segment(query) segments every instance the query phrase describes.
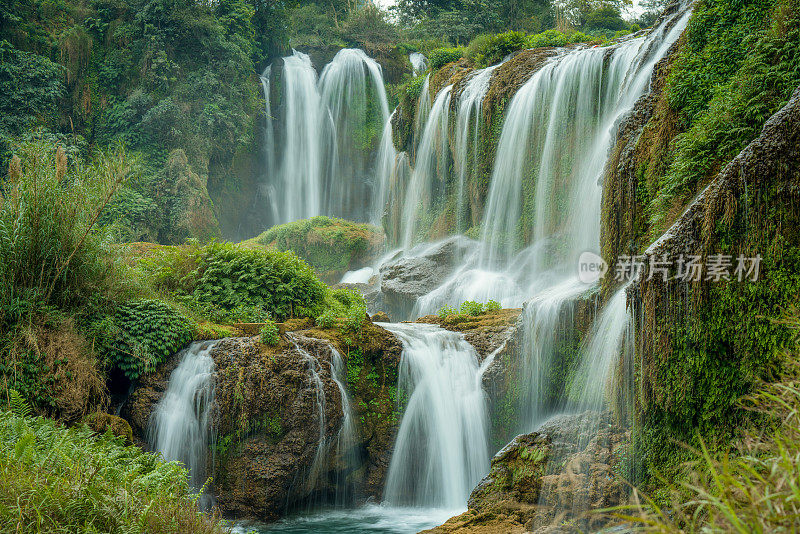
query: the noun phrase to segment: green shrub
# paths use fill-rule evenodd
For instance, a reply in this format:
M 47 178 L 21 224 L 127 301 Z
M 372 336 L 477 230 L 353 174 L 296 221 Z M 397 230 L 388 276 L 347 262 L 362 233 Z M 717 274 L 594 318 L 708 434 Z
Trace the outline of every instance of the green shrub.
M 530 36 L 528 40 L 528 45 L 530 48 L 551 47 L 560 47 L 565 46 L 573 42 L 570 37 L 555 29 L 551 29 L 534 35 Z
M 482 35 L 477 37 L 470 42 L 466 52 L 466 56 L 474 61 L 477 67 L 484 67 L 498 63 L 507 56 L 513 52 L 526 48 L 528 45 L 528 39 L 524 32 L 510 31 L 508 32 L 491 35 Z
M 122 446 L 120 438 L 108 433 L 98 436 L 83 424 L 68 429 L 48 419 L 23 417 L 0 411 L 0 532 L 103 532 L 116 534 L 221 533 L 225 530 L 216 520 L 198 511 L 195 505 L 196 497 L 189 492 L 186 471 L 176 462 L 164 463 L 157 454 L 146 453 L 136 446 Z
M 28 143 L 21 146 L 14 159 L 0 198 L 0 324 L 6 327 L 45 307 L 82 311 L 105 299 L 110 299 L 129 291 L 130 281 L 125 272 L 126 268 L 115 261 L 115 252 L 110 249 L 110 236 L 97 227 L 97 219 L 114 193 L 128 178 L 133 168 L 127 153 L 121 149 L 100 154 L 91 164 L 70 163 L 64 150 L 44 143 Z
M 361 329 L 366 319 L 367 310 L 365 303 L 363 301 L 353 304 L 348 308 L 345 326 L 347 331 L 354 332 L 359 332 Z
M 425 78 L 424 76 L 418 76 L 411 79 L 406 85 L 404 91 L 404 97 L 408 98 L 409 102 L 417 102 L 421 94 L 423 86 L 424 86 Z
M 484 306 L 482 303 L 474 301 L 464 301 L 460 306 L 460 313 L 464 315 L 473 316 L 477 316 L 482 314 L 485 310 Z
M 452 315 L 457 315 L 458 311 L 449 305 L 445 305 L 441 307 L 437 313 L 438 317 L 443 320 Z
M 485 311 L 497 311 L 501 310 L 501 304 L 498 302 L 494 300 L 490 300 L 486 303 L 485 307 Z
M 330 309 L 326 310 L 326 311 L 316 318 L 316 325 L 324 329 L 328 329 L 332 328 L 335 324 L 336 320 L 336 316 L 334 312 Z
M 760 131 L 765 121 L 782 107 L 800 82 L 800 10 L 789 2 L 769 2 L 750 0 L 742 3 L 727 0 L 719 2 L 698 4 L 686 31 L 686 44 L 677 58 L 666 87 L 670 106 L 679 112 L 681 134 L 674 139 L 667 172 L 658 174 L 658 183 L 649 185 L 649 195 L 652 200 L 651 222 L 657 232 L 671 222 L 667 218 L 677 205 L 684 205 L 692 199 L 703 184 L 746 146 Z M 770 11 L 773 7 L 781 15 L 768 25 Z
M 197 326 L 165 302 L 154 300 L 137 300 L 118 305 L 114 314 L 103 318 L 93 323 L 91 329 L 96 333 L 101 349 L 110 363 L 120 369 L 129 379 L 134 380 L 151 371 L 159 364 L 193 340 Z
M 261 328 L 260 333 L 260 337 L 261 343 L 271 346 L 275 346 L 279 344 L 280 340 L 279 330 L 278 327 L 274 321 L 268 319 Z
M 296 221 L 271 228 L 254 239 L 255 243 L 262 245 L 273 245 L 282 251 L 292 251 L 305 261 L 319 273 L 334 271 L 343 271 L 356 263 L 380 252 L 383 241 L 383 234 L 381 230 L 372 225 L 323 216 L 318 216 L 313 218 Z
M 434 71 L 439 69 L 445 65 L 452 62 L 457 61 L 463 56 L 464 51 L 464 47 L 457 47 L 453 48 L 440 48 L 431 51 L 429 57 L 429 63 L 431 71 Z
M 170 248 L 141 263 L 158 289 L 170 292 L 201 313 L 216 309 L 216 318 L 237 318 L 237 310 L 252 313 L 254 317 L 268 315 L 280 321 L 289 317 L 315 317 L 323 311 L 328 289 L 308 265 L 293 253 L 214 242 L 205 246 L 191 244 L 187 247 Z

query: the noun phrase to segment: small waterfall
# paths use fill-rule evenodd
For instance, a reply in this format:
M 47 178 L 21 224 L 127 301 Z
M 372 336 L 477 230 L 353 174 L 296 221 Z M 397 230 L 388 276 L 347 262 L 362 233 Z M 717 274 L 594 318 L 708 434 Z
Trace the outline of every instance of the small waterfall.
M 411 63 L 414 76 L 416 76 L 427 70 L 428 66 L 428 60 L 422 53 L 418 52 L 413 52 L 409 54 L 409 62 Z
M 289 56 L 282 58 L 282 69 L 265 69 L 261 83 L 265 95 L 267 115 L 266 159 L 264 192 L 268 197 L 268 205 L 273 214 L 270 223 L 278 224 L 323 214 L 359 221 L 369 221 L 378 208 L 372 204 L 378 188 L 375 176 L 380 161 L 375 161 L 381 128 L 390 119 L 381 66 L 359 49 L 342 49 L 323 70 L 319 79 L 308 55 L 295 51 Z M 277 95 L 271 94 L 273 76 L 277 78 Z M 273 107 L 272 96 L 278 99 L 279 105 Z
M 207 479 L 207 455 L 213 436 L 211 428 L 211 417 L 214 401 L 214 361 L 210 354 L 216 342 L 196 342 L 180 353 L 180 362 L 170 376 L 168 387 L 151 416 L 148 425 L 148 441 L 153 450 L 159 451 L 166 461 L 179 461 L 188 469 L 190 486 L 197 491 L 204 487 Z M 204 499 L 210 497 L 204 494 Z
M 424 79 L 418 100 L 414 119 L 412 145 L 414 154 L 416 154 L 424 128 L 428 120 L 432 104 L 430 92 L 430 74 L 427 74 Z
M 373 203 L 373 212 L 371 218 L 372 223 L 379 226 L 384 213 L 389 196 L 392 179 L 395 173 L 397 156 L 397 152 L 393 144 L 392 131 L 392 120 L 398 110 L 394 110 L 385 124 L 377 156 L 377 173 L 378 185 Z
M 317 76 L 308 55 L 293 50 L 293 55 L 284 58 L 280 81 L 282 92 L 282 117 L 280 127 L 283 136 L 281 141 L 279 170 L 271 178 L 269 183 L 273 191 L 277 192 L 280 214 L 275 223 L 282 223 L 322 214 L 324 194 L 323 161 L 335 149 L 324 144 L 324 140 L 330 138 L 321 131 L 331 127 L 328 113 L 324 110 L 322 100 L 317 88 Z
M 335 500 L 336 506 L 343 506 L 352 500 L 355 490 L 355 485 L 352 479 L 348 480 L 347 476 L 357 469 L 361 460 L 356 449 L 356 423 L 353 412 L 350 399 L 345 386 L 347 374 L 345 362 L 341 354 L 330 344 L 331 358 L 331 375 L 340 392 L 343 417 L 342 424 L 336 438 L 336 454 L 344 463 L 345 468 L 342 476 L 337 470 L 337 494 Z
M 343 506 L 351 503 L 355 493 L 355 481 L 347 477 L 359 468 L 361 460 L 356 449 L 357 429 L 349 395 L 346 390 L 346 365 L 341 355 L 330 343 L 289 333 L 285 336 L 306 363 L 309 380 L 314 389 L 316 414 L 315 421 L 318 431 L 317 446 L 312 464 L 305 479 L 305 490 L 316 500 L 315 490 L 318 490 L 331 469 L 332 461 L 340 461 L 343 469 L 336 469 L 335 492 L 331 501 L 308 502 L 310 508 L 321 504 L 333 504 L 337 506 Z M 327 402 L 324 383 L 325 363 L 329 365 L 331 379 L 336 385 L 339 391 L 343 417 L 341 425 L 334 439 L 328 437 L 326 430 L 328 421 L 326 416 Z M 325 362 L 304 348 L 302 342 L 322 343 L 326 348 L 329 361 Z
M 266 198 L 269 205 L 269 214 L 268 220 L 272 221 L 279 220 L 280 214 L 276 192 L 274 184 L 270 184 L 270 179 L 276 171 L 274 159 L 275 153 L 274 128 L 271 104 L 271 88 L 272 66 L 268 65 L 260 76 L 265 102 L 264 158 L 265 178 L 262 188 L 258 193 L 259 199 Z
M 375 195 L 374 170 L 375 142 L 383 127 L 390 119 L 381 66 L 359 49 L 342 49 L 323 70 L 319 82 L 319 90 L 334 127 L 335 137 L 332 143 L 337 148 L 335 157 L 329 160 L 329 180 L 326 187 L 326 214 L 339 216 L 353 220 L 369 220 L 371 215 L 371 197 Z
M 454 160 L 455 171 L 458 175 L 458 187 L 456 213 L 456 231 L 466 231 L 464 216 L 465 184 L 470 180 L 476 179 L 480 170 L 480 164 L 478 159 L 481 134 L 482 106 L 493 73 L 500 64 L 474 72 L 459 96 L 456 120 Z
M 419 220 L 424 217 L 431 206 L 431 199 L 436 199 L 442 196 L 438 193 L 444 190 L 447 180 L 450 158 L 450 152 L 448 146 L 448 134 L 451 85 L 439 92 L 430 112 L 419 143 L 412 175 L 406 189 L 402 215 L 403 220 L 402 245 L 405 250 L 410 248 L 415 238 Z
M 314 388 L 315 396 L 316 418 L 318 430 L 317 448 L 306 482 L 306 486 L 309 491 L 317 487 L 323 474 L 328 449 L 326 435 L 326 398 L 323 381 L 320 375 L 321 367 L 317 358 L 301 346 L 297 337 L 288 333 L 287 338 L 292 344 L 295 350 L 302 356 L 306 363 L 309 380 Z
M 385 501 L 393 505 L 407 505 L 448 507 L 453 509 L 463 507 L 471 490 L 488 469 L 486 400 L 481 387 L 477 352 L 459 334 L 428 325 L 382 324 L 385 328 L 395 334 L 403 344 L 399 382 L 400 395 L 407 395 L 407 403 L 396 441 L 385 488 Z

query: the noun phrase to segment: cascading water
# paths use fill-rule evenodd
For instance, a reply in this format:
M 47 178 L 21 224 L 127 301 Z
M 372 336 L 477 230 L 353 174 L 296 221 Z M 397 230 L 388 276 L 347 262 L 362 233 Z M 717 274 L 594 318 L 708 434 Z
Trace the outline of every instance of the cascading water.
M 458 185 L 456 215 L 456 227 L 458 231 L 466 231 L 464 215 L 465 184 L 471 179 L 475 179 L 480 171 L 480 165 L 478 159 L 478 152 L 481 135 L 482 105 L 485 96 L 493 73 L 500 66 L 499 64 L 474 72 L 459 96 L 456 120 L 456 131 L 454 157 L 454 165 L 458 178 Z
M 417 152 L 411 178 L 407 186 L 403 206 L 402 216 L 404 221 L 401 242 L 404 249 L 409 250 L 416 235 L 418 221 L 430 207 L 431 199 L 439 197 L 437 189 L 444 189 L 447 179 L 450 157 L 448 146 L 448 132 L 451 85 L 440 91 L 432 107 L 423 131 Z
M 408 397 L 405 410 L 396 441 L 385 488 L 385 501 L 394 505 L 438 506 L 456 509 L 464 507 L 470 491 L 486 472 L 488 467 L 486 400 L 480 382 L 480 371 L 476 350 L 459 334 L 428 325 L 384 324 L 385 328 L 394 333 L 403 343 L 399 383 L 399 390 Z
M 413 73 L 415 76 L 423 72 L 427 69 L 428 63 L 427 59 L 422 53 L 418 52 L 413 52 L 409 54 L 409 61 L 412 66 Z
M 336 481 L 337 493 L 335 504 L 341 506 L 350 502 L 354 492 L 354 480 L 348 480 L 346 475 L 358 468 L 360 458 L 356 450 L 356 425 L 350 399 L 344 384 L 347 375 L 345 363 L 341 355 L 333 346 L 329 344 L 329 349 L 331 353 L 331 375 L 340 392 L 343 418 L 342 424 L 336 438 L 336 453 L 338 457 L 342 458 L 345 466 L 345 475 Z
M 389 110 L 380 66 L 359 49 L 342 49 L 323 70 L 319 79 L 308 55 L 296 51 L 282 59 L 282 69 L 268 69 L 262 77 L 267 113 L 267 137 L 264 149 L 268 151 L 264 193 L 268 198 L 268 206 L 273 213 L 271 223 L 277 224 L 323 214 L 368 222 L 375 211 L 384 208 L 372 206 L 379 184 L 375 183 L 375 160 L 378 138 L 372 134 L 389 120 Z M 279 78 L 278 106 L 272 106 L 272 76 Z
M 581 284 L 576 280 L 577 260 L 582 251 L 598 251 L 602 188 L 599 184 L 611 144 L 615 126 L 647 88 L 654 64 L 662 58 L 684 29 L 691 12 L 684 10 L 672 15 L 645 37 L 636 38 L 610 47 L 580 49 L 561 53 L 539 69 L 517 92 L 508 106 L 498 146 L 483 219 L 481 253 L 465 264 L 439 288 L 419 299 L 415 312 L 419 314 L 433 313 L 444 303 L 455 305 L 468 299 L 493 298 L 507 307 L 518 307 L 541 292 L 559 286 L 569 294 L 577 294 Z M 534 190 L 533 201 L 526 205 L 522 185 L 530 181 Z M 532 243 L 520 252 L 515 252 L 524 240 Z
M 326 186 L 326 214 L 332 214 L 355 220 L 370 220 L 371 199 L 374 195 L 373 174 L 375 170 L 373 160 L 375 153 L 372 140 L 369 136 L 372 124 L 379 128 L 389 121 L 389 109 L 380 65 L 359 49 L 342 49 L 323 70 L 319 82 L 319 88 L 325 107 L 330 115 L 335 134 L 333 145 L 337 147 L 335 155 L 328 163 L 330 178 Z
M 280 81 L 282 89 L 281 98 L 281 122 L 277 130 L 283 134 L 280 140 L 280 156 L 273 156 L 273 161 L 278 160 L 278 167 L 268 179 L 267 189 L 277 195 L 277 200 L 270 199 L 270 203 L 278 205 L 279 213 L 274 223 L 288 222 L 321 214 L 323 209 L 324 188 L 324 169 L 323 158 L 334 149 L 323 142 L 330 137 L 320 130 L 330 127 L 329 116 L 323 106 L 322 100 L 317 88 L 317 77 L 309 56 L 294 50 L 292 55 L 284 58 Z
M 171 375 L 167 389 L 155 409 L 148 424 L 148 440 L 151 447 L 160 453 L 168 461 L 179 461 L 188 469 L 190 486 L 195 490 L 200 490 L 207 481 L 207 455 L 213 436 L 211 429 L 211 417 L 214 401 L 214 362 L 210 354 L 216 342 L 199 342 L 193 344 L 181 353 L 180 362 Z M 204 494 L 203 501 L 208 500 L 209 496 Z

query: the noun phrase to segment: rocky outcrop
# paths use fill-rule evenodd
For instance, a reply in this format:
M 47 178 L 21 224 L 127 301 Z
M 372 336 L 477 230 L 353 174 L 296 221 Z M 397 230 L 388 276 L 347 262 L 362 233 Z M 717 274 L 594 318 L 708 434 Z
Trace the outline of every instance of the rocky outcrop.
M 418 246 L 408 254 L 394 261 L 383 264 L 380 268 L 380 287 L 387 313 L 394 319 L 407 318 L 410 314 L 418 297 L 428 293 L 442 284 L 453 272 L 461 260 L 474 246 L 474 241 L 462 236 L 454 236 L 434 244 Z
M 308 329 L 306 325 L 294 325 L 305 329 L 284 334 L 279 346 L 269 347 L 260 343 L 258 338 L 230 338 L 219 341 L 210 352 L 215 364 L 215 442 L 213 446 L 213 489 L 218 506 L 226 515 L 267 520 L 279 518 L 291 509 L 311 503 L 331 502 L 336 498 L 354 502 L 380 498 L 398 422 L 394 390 L 402 348 L 400 342 L 384 329 L 367 321 L 361 331 L 345 339 L 337 330 Z M 176 355 L 154 372 L 144 378 L 130 396 L 122 412 L 139 438 L 145 437 L 149 416 L 166 389 L 170 375 L 181 359 Z M 342 396 L 333 374 L 334 350 L 340 354 L 345 365 L 339 380 L 347 390 L 359 427 L 350 451 L 338 451 L 336 445 L 343 419 Z M 287 323 L 284 328 L 291 330 L 293 325 Z
M 605 517 L 588 511 L 618 505 L 626 500 L 626 485 L 618 473 L 623 467 L 630 433 L 612 423 L 609 414 L 588 412 L 578 415 L 557 416 L 545 423 L 535 432 L 518 436 L 492 458 L 490 472 L 471 493 L 467 512 L 451 519 L 441 526 L 425 532 L 434 533 L 567 532 L 594 531 L 604 523 Z
M 800 250 L 800 165 L 800 88 L 786 105 L 767 121 L 760 134 L 720 172 L 668 230 L 645 251 L 642 273 L 628 289 L 628 298 L 635 313 L 638 368 L 636 389 L 639 418 L 644 421 L 658 421 L 658 425 L 646 429 L 642 455 L 648 460 L 662 456 L 664 435 L 689 440 L 696 431 L 732 432 L 742 418 L 736 400 L 750 393 L 758 381 L 769 376 L 780 362 L 784 348 L 794 338 L 781 310 L 796 304 L 798 291 L 798 254 Z M 669 266 L 668 278 L 650 271 L 653 258 Z M 715 260 L 727 262 L 724 276 L 715 276 L 708 270 Z M 702 268 L 698 275 L 678 272 L 691 259 Z

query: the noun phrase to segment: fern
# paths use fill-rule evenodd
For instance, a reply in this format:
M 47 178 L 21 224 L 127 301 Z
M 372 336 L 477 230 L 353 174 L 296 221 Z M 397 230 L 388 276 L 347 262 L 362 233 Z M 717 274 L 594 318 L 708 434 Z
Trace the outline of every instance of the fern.
M 20 393 L 14 389 L 8 389 L 8 398 L 9 408 L 12 413 L 18 416 L 25 417 L 31 416 L 33 411 L 31 407 Z

